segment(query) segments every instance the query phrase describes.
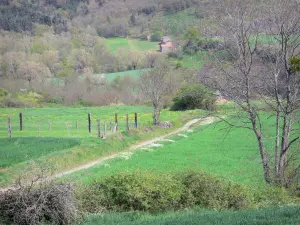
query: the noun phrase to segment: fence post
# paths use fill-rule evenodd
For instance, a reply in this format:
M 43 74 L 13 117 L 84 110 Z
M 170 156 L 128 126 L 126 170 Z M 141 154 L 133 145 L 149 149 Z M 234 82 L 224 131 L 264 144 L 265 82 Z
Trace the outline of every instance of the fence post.
M 135 128 L 138 128 L 138 114 L 136 113 L 134 114 L 135 120 L 134 125 L 135 123 Z
M 129 117 L 127 113 L 126 115 L 126 130 L 128 133 L 129 129 Z
M 8 135 L 11 139 L 12 135 L 11 122 L 11 118 L 12 117 L 8 116 Z
M 98 138 L 101 138 L 101 123 L 100 119 L 97 119 L 98 129 Z
M 116 126 L 115 131 L 119 130 L 118 129 L 118 113 L 115 113 L 115 122 Z
M 78 130 L 78 120 L 76 120 L 76 133 Z
M 23 117 L 22 112 L 19 113 L 20 127 L 20 131 L 23 131 Z
M 104 131 L 103 138 L 106 138 L 106 125 L 107 125 L 105 120 L 104 125 Z
M 91 113 L 88 113 L 88 128 L 90 134 L 91 132 Z
M 38 123 L 38 137 L 40 137 L 40 123 Z
M 112 122 L 110 120 L 110 131 L 113 132 Z

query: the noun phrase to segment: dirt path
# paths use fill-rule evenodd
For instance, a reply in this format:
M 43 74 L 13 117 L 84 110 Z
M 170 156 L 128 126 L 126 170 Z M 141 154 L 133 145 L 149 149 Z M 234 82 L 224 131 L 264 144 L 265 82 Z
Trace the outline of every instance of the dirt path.
M 140 148 L 150 145 L 174 135 L 178 134 L 189 129 L 192 126 L 199 122 L 204 125 L 214 122 L 215 118 L 213 117 L 205 117 L 207 118 L 202 118 L 194 119 L 185 124 L 183 127 L 176 130 L 165 135 L 146 141 L 141 142 L 130 147 L 129 148 L 128 150 L 124 151 L 123 152 L 133 151 Z M 112 159 L 118 156 L 121 152 L 117 152 L 119 153 L 110 154 L 112 155 L 102 157 L 96 160 L 83 165 L 72 168 L 72 169 L 61 172 L 54 175 L 50 178 L 57 178 L 85 169 L 87 169 L 94 166 L 102 163 L 107 160 Z M 13 187 L 10 187 L 6 188 L 0 189 L 0 192 L 4 192 L 8 190 L 13 189 Z
M 153 139 L 136 144 L 128 148 L 130 149 L 127 150 L 123 152 L 133 151 L 142 147 L 143 147 L 147 146 L 171 136 L 179 133 L 183 131 L 187 130 L 193 125 L 201 121 L 204 123 L 202 124 L 208 124 L 213 122 L 215 118 L 213 117 L 209 117 L 205 118 L 202 118 L 194 119 L 185 124 L 182 128 L 176 130 L 170 133 Z M 80 170 L 89 168 L 101 163 L 107 160 L 117 157 L 122 152 L 118 152 L 111 155 L 102 157 L 99 159 L 83 165 L 76 167 L 73 168 L 69 170 L 64 171 L 53 176 L 54 178 L 58 178 L 78 171 Z

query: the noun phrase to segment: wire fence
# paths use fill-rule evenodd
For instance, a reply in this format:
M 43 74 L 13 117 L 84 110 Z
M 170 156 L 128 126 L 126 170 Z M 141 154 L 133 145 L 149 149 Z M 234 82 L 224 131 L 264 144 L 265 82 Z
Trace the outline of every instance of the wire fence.
M 127 131 L 131 129 L 136 129 L 141 125 L 150 125 L 152 116 L 151 113 L 145 113 L 141 114 L 135 113 L 129 113 L 124 115 L 120 115 L 116 113 L 111 115 L 94 115 L 90 113 L 79 115 L 54 115 L 32 116 L 21 113 L 14 113 L 10 114 L 0 114 L 0 137 L 93 137 L 104 138 L 112 133 L 119 131 Z

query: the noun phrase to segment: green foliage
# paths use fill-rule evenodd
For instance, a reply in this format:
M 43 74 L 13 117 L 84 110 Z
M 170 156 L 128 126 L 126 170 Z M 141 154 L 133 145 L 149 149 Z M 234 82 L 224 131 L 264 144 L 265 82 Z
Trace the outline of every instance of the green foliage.
M 248 205 L 248 198 L 247 193 L 243 187 L 239 185 L 231 183 L 226 183 L 223 181 L 219 180 L 215 177 L 201 172 L 192 171 L 186 172 L 179 175 L 178 178 L 184 186 L 185 188 L 184 194 L 182 196 L 182 204 L 188 207 L 196 205 L 201 207 L 208 208 L 217 208 L 215 209 L 230 208 L 239 209 Z
M 32 91 L 28 91 L 30 92 L 21 92 L 15 93 L 11 95 L 7 95 L 0 100 L 2 103 L 3 107 L 12 108 L 31 107 L 39 107 L 42 102 L 44 102 L 44 96 Z
M 78 106 L 89 107 L 93 106 L 93 103 L 83 99 L 80 99 L 80 100 L 73 102 L 73 106 L 78 107 Z
M 186 34 L 185 35 L 185 39 L 191 42 L 197 42 L 200 38 L 200 32 L 197 26 L 193 26 L 188 29 Z
M 235 209 L 247 206 L 248 202 L 246 193 L 241 186 L 229 183 L 225 183 L 212 176 L 199 172 L 188 172 L 177 175 L 158 175 L 147 172 L 123 173 L 117 174 L 107 177 L 100 181 L 96 181 L 92 184 L 81 189 L 78 193 L 79 202 L 83 210 L 87 212 L 98 212 L 103 210 L 124 211 L 142 211 L 155 212 L 179 209 L 183 207 L 191 207 L 196 205 L 207 208 L 233 208 Z
M 58 104 L 63 104 L 64 102 L 64 98 L 62 97 L 54 97 L 50 99 L 49 100 L 47 103 Z
M 163 33 L 161 31 L 157 30 L 156 30 L 152 33 L 151 37 L 151 41 L 156 42 L 161 40 L 163 35 Z
M 300 70 L 300 57 L 291 57 L 290 60 L 291 68 L 293 72 L 299 72 Z
M 293 201 L 292 197 L 291 196 L 287 190 L 281 187 L 270 186 L 266 186 L 254 192 L 253 197 L 253 203 L 258 206 L 263 207 L 270 205 L 280 205 L 288 203 Z
M 1 88 L 0 89 L 0 98 L 6 97 L 9 93 L 9 91 L 5 89 Z
M 176 68 L 177 69 L 178 69 L 182 67 L 183 67 L 183 62 L 179 61 L 177 61 L 175 66 Z
M 199 109 L 204 109 L 211 110 L 215 108 L 215 105 L 216 97 L 214 93 L 202 85 L 200 84 L 195 84 L 195 85 L 183 87 L 177 94 L 175 98 L 173 99 L 174 103 L 172 107 L 172 110 L 180 110 Z
M 87 212 L 96 212 L 100 209 L 103 209 L 117 211 L 129 211 L 134 210 L 154 212 L 178 208 L 179 203 L 183 192 L 183 186 L 171 176 L 160 176 L 149 173 L 140 173 L 138 172 L 134 174 L 124 173 L 117 174 L 95 183 L 91 186 L 86 187 L 79 195 L 83 210 Z
M 25 104 L 21 101 L 11 97 L 5 97 L 2 101 L 3 108 L 18 108 L 25 107 Z

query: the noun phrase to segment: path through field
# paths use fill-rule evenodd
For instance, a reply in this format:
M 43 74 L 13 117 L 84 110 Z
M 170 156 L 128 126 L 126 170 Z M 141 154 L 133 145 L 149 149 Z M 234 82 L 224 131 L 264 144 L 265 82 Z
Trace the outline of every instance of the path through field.
M 167 134 L 147 141 L 141 142 L 132 146 L 126 151 L 124 152 L 133 151 L 139 149 L 143 147 L 151 145 L 155 143 L 163 140 L 169 137 L 174 135 L 179 134 L 182 132 L 190 129 L 190 127 L 200 122 L 200 124 L 204 125 L 212 123 L 215 121 L 215 117 L 208 117 L 204 118 L 200 118 L 194 119 L 185 124 L 184 126 L 174 131 Z M 118 152 L 98 159 L 89 163 L 75 167 L 69 170 L 64 171 L 56 174 L 51 177 L 51 179 L 55 178 L 59 178 L 66 175 L 85 169 L 87 169 L 94 166 L 98 164 L 100 164 L 107 160 L 112 159 L 116 157 L 120 154 L 123 154 L 119 152 Z M 0 192 L 4 192 L 10 189 L 14 189 L 13 187 L 10 187 L 6 188 L 0 189 Z
M 168 134 L 152 139 L 147 141 L 141 142 L 130 147 L 127 151 L 133 151 L 140 148 L 153 144 L 166 138 L 172 136 L 181 132 L 187 130 L 193 125 L 201 121 L 202 124 L 208 124 L 212 123 L 215 119 L 214 117 L 205 117 L 207 118 L 202 118 L 194 119 L 185 124 L 183 127 L 176 130 Z M 91 162 L 84 165 L 79 166 L 69 170 L 64 171 L 53 176 L 54 178 L 58 178 L 78 171 L 80 170 L 89 168 L 101 163 L 107 160 L 117 157 L 120 153 L 120 152 L 108 156 L 102 157 L 99 159 Z

